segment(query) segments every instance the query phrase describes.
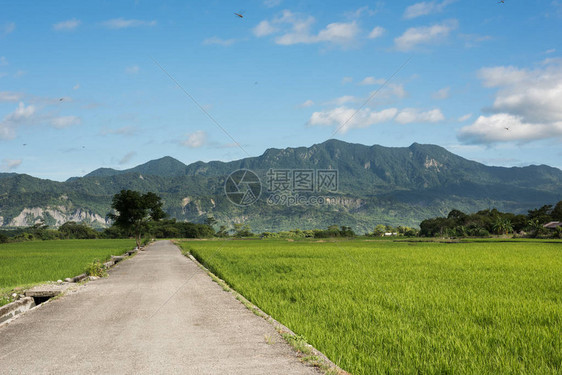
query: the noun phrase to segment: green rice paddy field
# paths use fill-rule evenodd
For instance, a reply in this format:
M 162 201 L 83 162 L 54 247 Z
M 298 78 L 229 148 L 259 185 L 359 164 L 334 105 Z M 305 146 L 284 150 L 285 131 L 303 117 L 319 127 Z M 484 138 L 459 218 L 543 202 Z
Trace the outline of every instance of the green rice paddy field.
M 355 374 L 399 373 L 407 374 L 562 374 L 562 242 L 543 242 L 539 241 L 442 243 L 374 241 L 322 242 L 255 241 L 186 241 L 181 245 L 236 290 L 319 349 L 342 368 Z
M 73 240 L 39 241 L 0 244 L 0 297 L 14 287 L 23 286 L 49 281 L 54 281 L 78 275 L 84 272 L 88 264 L 97 259 L 102 261 L 113 255 L 120 255 L 134 247 L 136 243 L 132 240 Z

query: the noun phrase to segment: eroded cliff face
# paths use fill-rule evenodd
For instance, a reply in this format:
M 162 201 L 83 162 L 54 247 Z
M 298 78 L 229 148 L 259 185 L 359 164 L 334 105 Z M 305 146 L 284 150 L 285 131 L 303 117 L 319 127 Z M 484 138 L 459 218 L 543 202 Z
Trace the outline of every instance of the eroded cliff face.
M 59 207 L 51 207 L 43 208 L 39 207 L 29 208 L 24 208 L 19 215 L 6 222 L 3 217 L 0 217 L 0 226 L 17 227 L 23 227 L 32 225 L 43 222 L 51 226 L 59 226 L 69 221 L 84 222 L 94 226 L 106 226 L 110 224 L 104 217 L 91 211 L 80 208 L 70 211 L 60 205 Z

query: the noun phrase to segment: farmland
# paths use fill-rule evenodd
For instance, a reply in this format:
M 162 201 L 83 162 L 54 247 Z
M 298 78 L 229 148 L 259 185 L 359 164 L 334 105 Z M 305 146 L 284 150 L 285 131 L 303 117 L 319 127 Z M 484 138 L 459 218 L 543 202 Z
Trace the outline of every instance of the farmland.
M 87 265 L 97 259 L 104 260 L 111 255 L 119 255 L 134 247 L 134 241 L 128 240 L 82 240 L 34 241 L 4 244 L 0 244 L 0 296 L 15 287 L 48 281 L 53 281 L 75 276 L 84 272 Z
M 235 289 L 263 310 L 300 335 L 344 369 L 356 374 L 387 373 L 561 373 L 562 364 L 562 242 L 521 241 L 517 242 L 487 241 L 460 243 L 395 242 L 387 241 L 297 242 L 256 240 L 252 241 L 188 241 L 181 245 Z

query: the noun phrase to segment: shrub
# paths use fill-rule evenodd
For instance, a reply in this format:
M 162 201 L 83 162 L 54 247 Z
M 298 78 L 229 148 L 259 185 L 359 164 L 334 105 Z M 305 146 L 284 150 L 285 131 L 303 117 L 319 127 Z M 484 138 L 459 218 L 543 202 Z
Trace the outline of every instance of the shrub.
M 104 266 L 100 260 L 96 258 L 96 260 L 87 266 L 86 271 L 85 273 L 89 276 L 93 276 L 102 277 L 106 275 L 107 274 L 105 270 Z

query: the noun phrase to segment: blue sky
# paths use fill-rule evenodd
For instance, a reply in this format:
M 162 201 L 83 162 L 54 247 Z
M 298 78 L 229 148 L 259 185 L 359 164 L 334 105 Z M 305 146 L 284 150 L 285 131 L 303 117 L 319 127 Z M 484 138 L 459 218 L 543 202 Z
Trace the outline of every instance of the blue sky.
M 261 154 L 268 148 L 307 146 L 333 138 L 370 145 L 405 147 L 414 142 L 438 144 L 459 155 L 489 165 L 516 166 L 542 163 L 562 168 L 562 1 L 481 1 L 451 0 L 416 2 L 352 1 L 303 2 L 286 0 L 185 2 L 181 1 L 84 1 L 0 1 L 0 172 L 16 172 L 56 180 L 83 175 L 99 167 L 127 168 L 168 155 L 187 163 L 214 160 L 232 160 Z M 192 96 L 203 109 L 199 108 L 184 92 Z

